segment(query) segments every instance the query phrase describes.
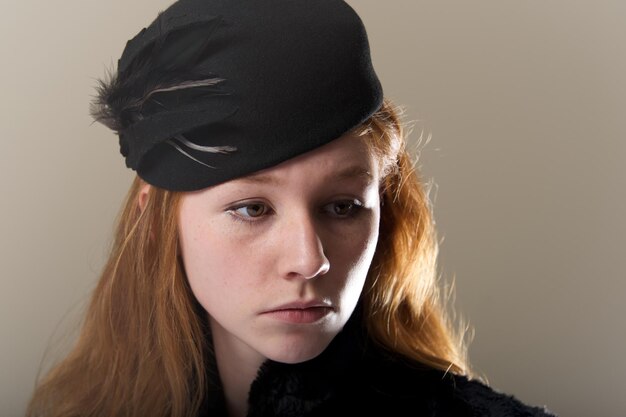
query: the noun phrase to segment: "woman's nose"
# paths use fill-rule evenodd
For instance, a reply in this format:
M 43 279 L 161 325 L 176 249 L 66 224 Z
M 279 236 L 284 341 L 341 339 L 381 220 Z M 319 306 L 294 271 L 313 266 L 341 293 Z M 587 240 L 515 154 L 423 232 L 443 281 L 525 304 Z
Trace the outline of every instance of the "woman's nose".
M 289 278 L 298 278 L 311 279 L 327 273 L 331 265 L 324 252 L 324 246 L 314 221 L 309 214 L 300 216 L 295 216 L 285 223 L 281 239 L 282 240 L 280 258 L 280 262 L 281 276 Z

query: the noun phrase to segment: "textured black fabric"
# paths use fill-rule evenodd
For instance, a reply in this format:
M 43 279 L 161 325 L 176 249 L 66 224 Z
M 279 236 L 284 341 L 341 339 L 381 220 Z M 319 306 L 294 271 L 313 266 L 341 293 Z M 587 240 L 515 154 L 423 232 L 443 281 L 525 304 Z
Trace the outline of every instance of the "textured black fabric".
M 341 0 L 179 0 L 162 13 L 146 28 L 129 41 L 118 63 L 118 70 L 111 82 L 104 82 L 91 114 L 119 133 L 121 153 L 126 157 L 126 164 L 149 183 L 167 189 L 181 191 L 197 190 L 269 167 L 320 146 L 340 136 L 372 115 L 382 105 L 382 88 L 372 66 L 367 36 L 361 20 L 351 7 Z M 185 144 L 180 137 L 200 146 L 237 148 L 222 152 L 204 152 Z M 172 89 L 186 81 L 205 82 L 202 86 Z M 207 79 L 216 79 L 215 85 L 206 85 Z
M 514 397 L 496 391 L 478 381 L 432 369 L 397 357 L 386 352 L 371 342 L 360 328 L 360 321 L 357 314 L 321 355 L 310 361 L 293 365 L 268 361 L 263 364 L 250 390 L 248 417 L 286 417 L 359 416 L 364 415 L 387 416 L 454 417 L 543 417 L 554 416 L 547 409 L 525 405 Z M 211 398 L 212 408 L 203 410 L 202 416 L 226 416 L 222 398 Z

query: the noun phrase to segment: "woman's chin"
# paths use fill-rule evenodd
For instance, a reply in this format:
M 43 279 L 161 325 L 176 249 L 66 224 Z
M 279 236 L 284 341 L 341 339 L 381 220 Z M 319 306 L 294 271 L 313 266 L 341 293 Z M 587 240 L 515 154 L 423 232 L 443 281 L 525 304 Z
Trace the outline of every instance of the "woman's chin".
M 294 364 L 304 362 L 313 359 L 322 353 L 328 346 L 335 335 L 321 335 L 313 340 L 308 339 L 285 341 L 277 346 L 270 346 L 266 349 L 265 356 L 272 361 L 289 364 Z

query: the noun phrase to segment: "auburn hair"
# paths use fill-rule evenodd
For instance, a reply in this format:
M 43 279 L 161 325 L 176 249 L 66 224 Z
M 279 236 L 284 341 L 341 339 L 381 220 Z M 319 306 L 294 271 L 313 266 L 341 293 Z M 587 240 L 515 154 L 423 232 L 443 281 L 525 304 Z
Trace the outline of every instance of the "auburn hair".
M 150 186 L 146 204 L 140 209 L 139 198 L 144 182 L 136 176 L 119 214 L 111 252 L 89 303 L 78 339 L 70 353 L 39 381 L 27 410 L 27 417 L 105 417 L 116 416 L 191 417 L 197 414 L 216 375 L 206 371 L 214 366 L 206 314 L 193 295 L 184 273 L 178 240 L 178 214 L 182 193 Z M 362 296 L 367 328 L 372 338 L 386 349 L 431 367 L 459 374 L 468 374 L 462 332 L 455 331 L 438 288 L 437 261 L 438 245 L 428 197 L 406 148 L 405 133 L 398 109 L 387 99 L 381 109 L 353 131 L 362 136 L 379 162 L 384 176 L 381 189 L 381 219 L 379 240 Z

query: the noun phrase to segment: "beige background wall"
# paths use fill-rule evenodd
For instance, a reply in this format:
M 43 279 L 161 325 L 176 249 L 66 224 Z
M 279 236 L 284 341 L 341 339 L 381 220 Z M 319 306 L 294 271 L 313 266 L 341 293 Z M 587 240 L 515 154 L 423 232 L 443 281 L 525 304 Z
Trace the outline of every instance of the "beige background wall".
M 414 141 L 422 130 L 433 139 L 422 150 L 421 166 L 426 179 L 434 179 L 435 214 L 443 241 L 441 264 L 444 277 L 456 277 L 457 309 L 476 330 L 471 352 L 475 368 L 486 375 L 494 386 L 535 404 L 547 404 L 562 416 L 626 416 L 625 256 L 626 252 L 626 121 L 626 2 L 619 0 L 502 0 L 398 1 L 351 0 L 368 27 L 375 63 L 388 95 L 407 108 L 407 119 L 415 121 Z M 1 117 L 0 182 L 1 198 L 0 237 L 0 416 L 22 416 L 46 347 L 49 360 L 62 352 L 105 257 L 114 218 L 131 178 L 118 151 L 117 138 L 98 125 L 92 125 L 86 110 L 94 82 L 119 56 L 126 41 L 171 2 L 164 0 L 64 0 L 56 3 L 40 0 L 4 0 L 0 1 Z

